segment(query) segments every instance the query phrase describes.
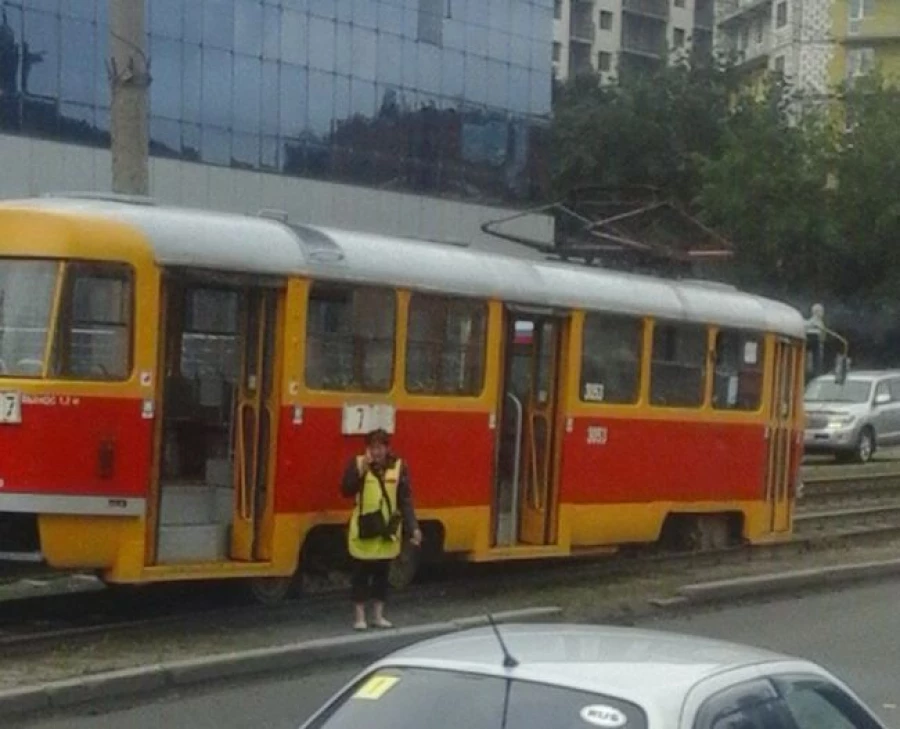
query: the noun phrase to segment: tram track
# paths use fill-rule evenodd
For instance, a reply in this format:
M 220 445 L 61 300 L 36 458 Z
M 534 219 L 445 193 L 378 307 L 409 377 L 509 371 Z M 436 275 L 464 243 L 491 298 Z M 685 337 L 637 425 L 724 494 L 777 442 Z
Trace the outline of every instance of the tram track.
M 614 556 L 508 563 L 448 563 L 433 567 L 413 586 L 396 594 L 393 602 L 410 605 L 453 596 L 552 585 L 570 586 L 584 580 L 625 579 L 656 571 L 676 571 L 683 568 L 701 569 L 789 555 L 840 545 L 853 546 L 900 539 L 900 470 L 892 472 L 806 478 L 803 497 L 794 516 L 794 537 L 788 541 L 707 551 L 672 553 L 650 548 L 626 548 Z M 250 626 L 255 624 L 308 619 L 344 607 L 347 586 L 340 580 L 305 591 L 301 596 L 271 607 L 248 604 L 240 599 L 234 583 L 190 585 L 154 585 L 121 592 L 94 588 L 78 592 L 0 601 L 0 648 L 6 654 L 20 650 L 33 650 L 117 632 L 172 628 L 183 631 L 208 622 L 214 613 L 217 625 Z

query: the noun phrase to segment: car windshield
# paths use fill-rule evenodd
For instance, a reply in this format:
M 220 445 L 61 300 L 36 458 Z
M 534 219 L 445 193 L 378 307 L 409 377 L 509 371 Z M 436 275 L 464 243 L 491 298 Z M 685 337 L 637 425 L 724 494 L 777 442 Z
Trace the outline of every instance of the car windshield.
M 805 402 L 829 402 L 852 403 L 864 403 L 868 401 L 871 393 L 872 383 L 864 380 L 847 380 L 842 384 L 838 384 L 833 380 L 817 380 L 810 383 L 805 395 Z
M 600 726 L 618 729 L 646 729 L 647 722 L 644 712 L 638 707 L 622 700 L 594 693 L 526 681 L 443 670 L 414 668 L 390 668 L 377 670 L 365 677 L 309 724 L 309 729 L 418 729 L 426 726 L 430 729 L 581 729 Z
M 0 261 L 0 376 L 15 377 L 38 377 L 42 375 L 44 366 L 59 264 L 51 261 L 5 259 Z

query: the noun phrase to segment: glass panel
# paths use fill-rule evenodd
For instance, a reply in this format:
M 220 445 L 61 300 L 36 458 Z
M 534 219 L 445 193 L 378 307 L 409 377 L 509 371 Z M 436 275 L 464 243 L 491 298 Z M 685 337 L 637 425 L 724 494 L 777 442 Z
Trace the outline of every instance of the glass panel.
M 410 392 L 419 394 L 478 395 L 482 391 L 483 380 L 487 309 L 485 304 L 423 295 L 414 295 L 410 301 L 407 346 L 406 388 Z
M 281 28 L 281 8 L 268 4 L 263 6 L 263 54 L 264 58 L 274 60 L 279 60 L 280 56 Z
M 200 46 L 186 43 L 183 47 L 183 120 L 190 122 L 197 122 L 201 121 L 202 95 L 201 77 L 202 73 L 202 55 Z
M 59 93 L 59 50 L 60 44 L 58 19 L 52 15 L 27 10 L 24 14 L 24 40 L 22 49 L 23 61 L 21 65 L 22 83 L 23 91 L 27 94 L 56 98 Z
M 394 341 L 396 304 L 394 291 L 370 289 L 357 289 L 315 283 L 311 288 L 307 321 L 306 382 L 309 388 L 327 390 L 387 391 L 390 387 L 393 373 Z
M 639 319 L 628 318 L 602 314 L 586 314 L 584 323 L 582 348 L 581 397 L 584 402 L 614 404 L 632 404 L 638 401 L 643 343 L 643 322 Z
M 754 411 L 761 406 L 764 359 L 764 342 L 761 335 L 731 331 L 720 331 L 716 338 L 715 376 L 713 391 L 713 407 L 717 409 L 728 409 Z
M 297 137 L 306 126 L 307 88 L 307 69 L 294 66 L 282 65 L 280 77 L 280 134 L 284 137 Z
M 241 55 L 234 55 L 234 107 L 232 112 L 233 128 L 238 131 L 259 133 L 260 129 L 261 117 L 261 61 L 257 58 Z
M 281 41 L 281 60 L 285 63 L 303 65 L 307 64 L 307 16 L 291 10 L 285 9 L 282 13 L 280 29 Z
M 203 0 L 204 7 L 203 30 L 203 39 L 205 45 L 225 50 L 232 50 L 235 36 L 234 19 L 234 0 Z M 198 0 L 191 0 L 194 4 Z
M 374 81 L 377 68 L 377 53 L 376 44 L 377 36 L 375 32 L 362 28 L 354 27 L 352 34 L 352 62 L 353 74 L 359 78 Z
M 309 78 L 309 95 L 310 99 L 308 121 L 310 129 L 321 138 L 325 138 L 331 131 L 334 117 L 334 75 L 311 70 Z
M 280 66 L 276 62 L 264 61 L 262 65 L 261 98 L 261 127 L 263 132 L 269 134 L 277 134 L 279 129 L 280 107 L 279 97 L 280 93 L 280 84 L 279 80 Z
M 153 38 L 151 42 L 150 51 L 152 59 L 152 71 L 154 82 L 150 85 L 151 105 L 151 111 L 152 115 L 176 119 L 182 119 L 182 102 L 184 91 L 182 84 L 184 76 L 182 60 L 182 46 L 180 42 L 158 38 Z
M 656 406 L 669 407 L 698 407 L 703 403 L 706 374 L 706 357 L 707 333 L 704 327 L 693 325 L 681 325 L 657 324 L 654 330 L 651 381 L 651 403 Z
M 94 97 L 93 58 L 92 54 L 86 51 L 94 48 L 96 40 L 96 26 L 90 22 L 66 18 L 60 20 L 62 29 L 61 86 L 61 96 L 63 100 L 93 105 L 95 101 Z
M 311 68 L 330 72 L 335 70 L 335 45 L 336 29 L 334 21 L 326 19 L 311 17 L 309 23 L 309 64 Z
M 235 4 L 234 9 L 235 16 L 234 29 L 234 52 L 255 57 L 261 57 L 263 50 L 264 22 L 263 17 L 263 7 L 259 0 L 234 0 Z
M 203 52 L 202 121 L 206 124 L 227 128 L 231 125 L 232 99 L 233 84 L 232 79 L 232 54 L 225 51 L 204 47 Z
M 183 0 L 153 0 L 147 4 L 150 15 L 150 33 L 154 36 L 160 36 L 172 39 L 178 39 L 182 38 Z
M 383 34 L 379 35 L 377 52 L 378 62 L 377 77 L 380 83 L 402 85 L 403 70 L 402 65 L 402 38 L 398 35 Z
M 43 371 L 47 341 L 59 268 L 59 263 L 49 261 L 19 260 L 5 259 L 0 261 L 0 376 L 29 377 L 40 377 Z
M 56 374 L 83 379 L 122 380 L 127 378 L 131 370 L 131 332 L 133 299 L 131 273 L 126 267 L 114 265 L 87 265 L 76 264 L 68 266 L 66 296 L 61 305 L 61 321 L 56 346 L 55 364 Z

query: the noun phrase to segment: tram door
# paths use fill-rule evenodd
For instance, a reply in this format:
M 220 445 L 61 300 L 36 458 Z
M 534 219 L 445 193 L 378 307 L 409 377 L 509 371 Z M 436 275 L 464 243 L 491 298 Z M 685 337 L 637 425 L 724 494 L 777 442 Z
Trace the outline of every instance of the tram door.
M 276 349 L 278 318 L 278 292 L 268 289 L 252 289 L 246 292 L 246 306 L 243 313 L 244 347 L 238 395 L 237 431 L 235 441 L 236 510 L 232 542 L 232 559 L 249 560 L 270 558 L 269 551 L 262 538 L 271 502 L 270 494 L 272 450 L 275 442 L 273 435 L 277 420 Z
M 502 420 L 499 436 L 497 472 L 496 527 L 497 543 L 509 546 L 518 544 L 543 545 L 553 543 L 556 530 L 552 520 L 556 511 L 556 481 L 555 456 L 559 375 L 563 320 L 548 316 L 527 315 L 511 312 L 507 319 L 505 338 L 505 363 Z
M 159 491 L 155 553 L 150 556 L 157 564 L 270 560 L 273 525 L 272 458 L 276 440 L 278 384 L 277 339 L 281 290 L 236 281 L 226 282 L 170 275 L 164 286 L 165 305 L 162 416 L 158 422 Z
M 770 514 L 770 531 L 777 533 L 789 531 L 791 526 L 791 481 L 796 451 L 793 446 L 795 413 L 798 402 L 795 393 L 799 376 L 798 348 L 788 341 L 780 339 L 776 342 L 775 351 L 773 385 L 770 396 L 769 420 L 767 429 L 768 439 L 768 462 L 766 484 L 766 496 Z

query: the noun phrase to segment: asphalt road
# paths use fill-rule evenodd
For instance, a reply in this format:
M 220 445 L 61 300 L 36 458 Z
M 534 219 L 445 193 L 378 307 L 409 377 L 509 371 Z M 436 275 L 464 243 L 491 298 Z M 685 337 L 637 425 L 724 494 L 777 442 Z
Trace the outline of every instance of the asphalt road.
M 810 658 L 838 673 L 892 726 L 900 727 L 900 679 L 900 652 L 896 638 L 900 632 L 900 614 L 897 610 L 900 580 L 755 605 L 738 606 L 676 619 L 656 620 L 646 626 L 746 642 Z M 357 667 L 323 666 L 315 677 L 288 677 L 240 685 L 227 685 L 175 695 L 169 695 L 138 706 L 108 707 L 99 712 L 40 718 L 18 723 L 2 722 L 4 727 L 38 729 L 233 729 L 288 729 L 297 727 L 324 699 L 351 677 Z

